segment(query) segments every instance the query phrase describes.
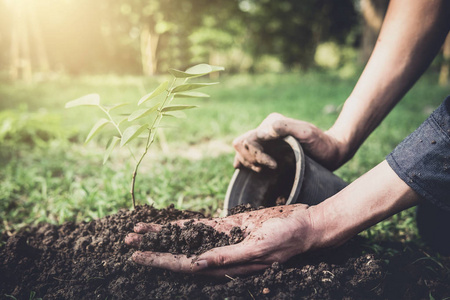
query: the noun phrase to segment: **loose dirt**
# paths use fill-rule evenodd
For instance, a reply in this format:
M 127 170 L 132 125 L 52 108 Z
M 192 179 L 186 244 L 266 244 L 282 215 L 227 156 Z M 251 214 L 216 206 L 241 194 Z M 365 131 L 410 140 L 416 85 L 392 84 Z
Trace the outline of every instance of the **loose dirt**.
M 58 226 L 47 224 L 26 228 L 12 236 L 2 236 L 3 245 L 0 249 L 0 298 L 30 299 L 30 296 L 46 299 L 231 299 L 430 299 L 430 295 L 436 299 L 450 298 L 450 258 L 443 258 L 439 261 L 429 258 L 419 247 L 399 243 L 388 245 L 374 245 L 361 238 L 354 239 L 337 249 L 296 257 L 284 264 L 275 263 L 268 269 L 248 276 L 236 277 L 213 278 L 187 274 L 179 274 L 164 270 L 136 265 L 129 259 L 134 250 L 123 243 L 124 238 L 137 222 L 152 222 L 162 224 L 178 219 L 194 219 L 203 217 L 200 213 L 176 210 L 172 207 L 160 210 L 144 205 L 133 211 L 120 210 L 117 214 L 87 223 L 68 223 Z M 144 249 L 196 255 L 210 248 L 239 242 L 242 236 L 237 228 L 231 237 L 216 232 L 208 226 L 188 222 L 185 229 L 170 225 L 164 226 L 160 233 L 147 235 Z
M 212 248 L 225 246 L 238 243 L 243 240 L 243 235 L 242 230 L 238 227 L 231 228 L 230 237 L 224 233 L 216 231 L 210 226 L 200 223 L 194 223 L 193 219 L 184 223 L 183 229 L 179 226 L 170 224 L 164 225 L 160 231 L 156 233 L 152 232 L 144 234 L 139 250 L 144 251 L 149 250 L 159 252 L 168 252 L 174 254 L 184 254 L 188 257 L 195 255 L 199 255 Z

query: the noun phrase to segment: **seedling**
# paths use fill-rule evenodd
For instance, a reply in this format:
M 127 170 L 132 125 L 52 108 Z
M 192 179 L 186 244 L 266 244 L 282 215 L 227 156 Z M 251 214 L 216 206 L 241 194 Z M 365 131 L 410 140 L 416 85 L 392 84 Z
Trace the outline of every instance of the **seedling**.
M 107 162 L 112 152 L 118 144 L 122 147 L 127 146 L 136 163 L 132 175 L 130 192 L 134 209 L 136 204 L 135 195 L 135 183 L 140 164 L 148 152 L 155 139 L 161 120 L 167 116 L 177 117 L 180 112 L 184 110 L 195 108 L 197 106 L 189 105 L 171 105 L 174 98 L 205 98 L 210 96 L 202 92 L 191 91 L 207 86 L 216 84 L 219 82 L 209 83 L 190 83 L 189 79 L 203 76 L 218 71 L 224 70 L 224 67 L 213 66 L 206 64 L 200 64 L 189 68 L 185 71 L 181 71 L 174 69 L 168 70 L 173 77 L 171 82 L 167 81 L 163 82 L 154 90 L 150 93 L 143 96 L 137 103 L 138 109 L 123 117 L 123 109 L 130 103 L 119 103 L 109 107 L 102 105 L 98 94 L 90 94 L 69 102 L 64 106 L 67 108 L 82 106 L 93 106 L 98 108 L 105 114 L 107 118 L 102 118 L 97 121 L 92 128 L 87 137 L 85 143 L 87 143 L 107 125 L 112 125 L 116 130 L 115 134 L 110 138 L 107 144 L 103 160 L 103 165 Z M 145 142 L 141 154 L 137 159 L 129 143 L 144 134 Z M 122 116 L 119 121 L 117 116 L 113 116 L 112 112 L 117 113 Z M 177 83 L 180 79 L 183 82 Z

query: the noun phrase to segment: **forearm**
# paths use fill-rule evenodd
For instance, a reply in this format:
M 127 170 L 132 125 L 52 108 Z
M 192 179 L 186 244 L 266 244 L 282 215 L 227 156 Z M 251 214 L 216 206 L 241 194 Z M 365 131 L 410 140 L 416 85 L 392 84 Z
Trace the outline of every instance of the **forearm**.
M 313 248 L 325 248 L 337 246 L 343 243 L 355 235 L 362 231 L 394 214 L 417 204 L 421 201 L 419 196 L 407 185 L 403 182 L 391 168 L 386 161 L 384 161 L 361 177 L 339 193 L 316 206 L 310 207 L 311 222 L 317 237 L 316 242 Z
M 434 1 L 424 0 L 419 1 L 393 0 L 390 4 L 376 45 L 371 57 L 353 91 L 345 103 L 342 111 L 336 122 L 328 132 L 334 136 L 341 144 L 341 155 L 344 162 L 352 157 L 361 144 L 424 72 L 438 52 L 449 30 L 450 24 L 450 2 L 443 0 Z

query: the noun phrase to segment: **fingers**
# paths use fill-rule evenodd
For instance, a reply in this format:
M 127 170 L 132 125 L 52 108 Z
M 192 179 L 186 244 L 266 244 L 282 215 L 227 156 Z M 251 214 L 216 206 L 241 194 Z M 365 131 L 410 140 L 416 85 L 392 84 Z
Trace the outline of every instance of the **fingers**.
M 256 130 L 257 137 L 260 141 L 264 141 L 276 139 L 280 138 L 288 134 L 289 125 L 288 124 L 290 120 L 282 115 L 278 113 L 271 113 L 266 117 Z
M 258 257 L 254 255 L 254 248 L 244 241 L 234 245 L 225 246 L 212 249 L 200 255 L 196 260 L 199 264 L 193 265 L 193 271 L 196 272 L 201 271 L 205 271 L 205 269 L 218 269 L 216 268 L 228 269 L 232 267 L 234 268 L 242 264 L 252 264 L 256 263 L 260 264 Z
M 248 246 L 240 244 L 232 245 L 213 249 L 201 255 L 197 258 L 188 258 L 184 255 L 176 255 L 168 253 L 163 253 L 147 251 L 143 252 L 137 250 L 132 256 L 132 260 L 136 263 L 151 267 L 167 269 L 175 272 L 194 273 L 211 276 L 222 277 L 226 275 L 230 276 L 250 273 L 270 267 L 270 263 L 254 259 L 249 255 Z
M 264 269 L 270 266 L 271 262 L 263 259 L 255 252 L 256 246 L 245 243 L 245 241 L 238 244 L 217 248 L 215 248 L 200 255 L 192 266 L 192 272 L 212 276 L 221 277 L 227 275 L 231 276 L 251 273 L 260 270 Z
M 134 227 L 134 231 L 137 233 L 143 233 L 154 232 L 158 232 L 161 230 L 162 226 L 163 225 L 158 224 L 148 223 L 138 222 Z
M 234 166 L 235 164 L 235 168 L 240 167 L 242 166 L 252 170 L 255 172 L 259 172 L 262 170 L 261 166 L 256 165 L 243 158 L 243 157 L 238 151 L 235 156 L 235 161 Z
M 271 157 L 265 153 L 261 145 L 249 143 L 247 142 L 248 143 L 244 143 L 244 146 L 247 151 L 246 154 L 258 164 L 266 166 L 272 169 L 276 169 L 277 165 L 276 161 Z
M 168 253 L 162 253 L 147 251 L 146 252 L 136 251 L 132 256 L 132 260 L 136 263 L 151 267 L 167 269 L 175 272 L 190 273 L 194 273 L 211 276 L 220 277 L 238 275 L 251 273 L 260 270 L 264 269 L 270 266 L 270 264 L 260 263 L 252 263 L 241 265 L 226 266 L 217 268 L 209 266 L 205 260 L 197 260 L 192 258 L 188 258 L 184 255 L 176 255 Z
M 203 271 L 199 271 L 198 274 L 217 277 L 221 277 L 239 275 L 249 274 L 254 272 L 268 268 L 271 264 L 254 263 L 252 264 L 236 265 L 229 267 L 225 267 L 214 269 L 206 269 Z
M 142 252 L 137 250 L 132 256 L 132 260 L 137 263 L 147 266 L 161 268 L 170 270 L 176 272 L 181 272 L 185 273 L 192 272 L 193 258 L 187 258 L 186 255 L 176 255 L 168 253 L 161 253 L 148 251 Z
M 142 241 L 142 237 L 140 234 L 134 233 L 129 233 L 125 238 L 125 243 L 128 245 L 133 247 L 138 248 Z
M 264 152 L 263 143 L 270 140 L 281 138 L 287 135 L 292 135 L 301 142 L 307 152 L 322 163 L 332 160 L 337 155 L 335 150 L 336 146 L 331 143 L 329 138 L 319 129 L 311 123 L 284 117 L 284 116 L 276 113 L 272 113 L 254 130 L 248 132 L 234 140 L 233 145 L 237 153 L 235 157 L 234 164 L 235 168 L 242 166 L 249 168 L 256 172 L 260 172 L 263 165 L 273 169 L 277 167 L 276 161 L 266 153 Z M 331 152 L 334 157 L 329 158 Z
M 248 139 L 243 137 L 244 138 L 237 139 L 233 142 L 233 146 L 237 152 L 235 157 L 234 166 L 236 167 L 243 166 L 251 169 L 256 172 L 261 172 L 261 166 L 265 166 L 274 169 L 277 167 L 277 163 L 272 157 L 265 153 L 261 145 L 254 141 L 249 138 Z

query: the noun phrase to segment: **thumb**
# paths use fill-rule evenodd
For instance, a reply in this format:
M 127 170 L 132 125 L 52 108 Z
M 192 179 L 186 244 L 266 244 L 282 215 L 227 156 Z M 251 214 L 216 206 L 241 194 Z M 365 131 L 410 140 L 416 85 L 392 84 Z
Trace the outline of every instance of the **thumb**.
M 242 264 L 247 264 L 252 262 L 255 260 L 254 249 L 255 248 L 244 242 L 238 243 L 238 244 L 215 248 L 208 251 L 202 254 L 193 262 L 192 271 L 196 272 L 201 271 L 205 271 L 206 269 L 223 268 L 227 268 L 231 266 Z
M 270 266 L 270 263 L 259 258 L 252 250 L 255 247 L 248 246 L 244 243 L 213 249 L 199 256 L 197 260 L 193 261 L 191 267 L 192 272 L 205 275 L 218 277 L 238 275 L 247 274 L 264 269 Z

